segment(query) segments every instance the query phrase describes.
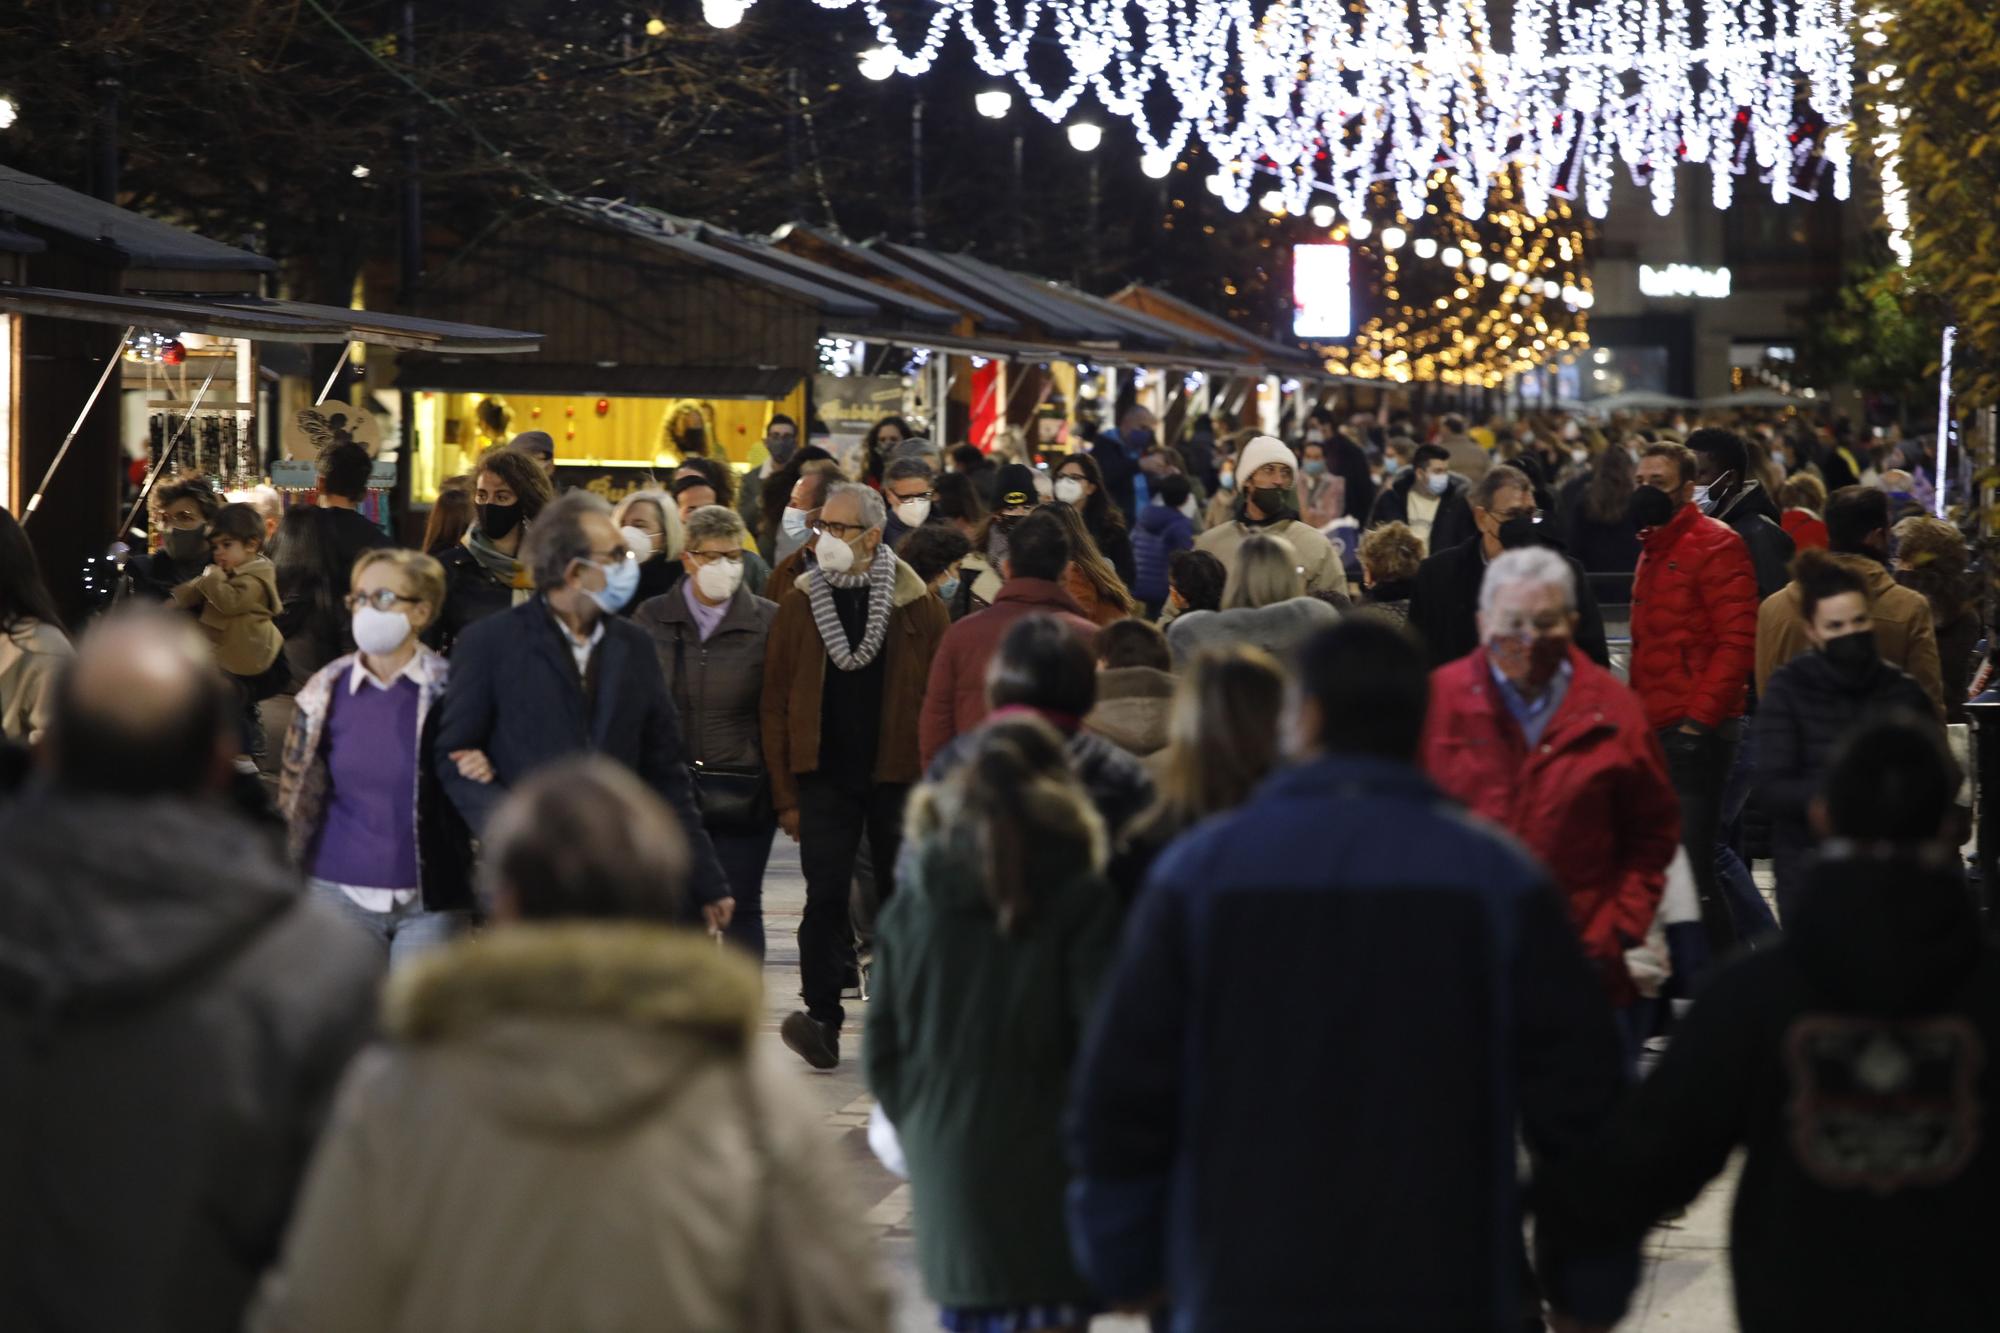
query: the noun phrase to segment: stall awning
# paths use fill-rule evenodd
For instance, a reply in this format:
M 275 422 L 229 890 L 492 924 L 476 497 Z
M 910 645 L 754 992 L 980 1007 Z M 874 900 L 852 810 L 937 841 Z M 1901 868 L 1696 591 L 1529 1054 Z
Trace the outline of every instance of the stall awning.
M 33 287 L 0 287 L 0 308 L 31 315 L 272 342 L 335 344 L 354 341 L 407 349 L 469 354 L 534 351 L 539 347 L 539 334 L 285 301 L 238 298 L 214 301 L 81 292 Z
M 763 401 L 787 398 L 803 379 L 803 371 L 775 367 L 637 366 L 602 366 L 531 363 L 510 364 L 498 371 L 477 363 L 403 357 L 399 365 L 397 388 L 457 392 L 504 392 L 552 396 L 681 397 Z

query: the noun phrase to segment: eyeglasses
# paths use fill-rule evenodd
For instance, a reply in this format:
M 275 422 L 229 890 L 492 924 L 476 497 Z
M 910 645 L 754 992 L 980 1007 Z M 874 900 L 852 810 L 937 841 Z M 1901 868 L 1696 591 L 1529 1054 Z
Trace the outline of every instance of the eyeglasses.
M 371 592 L 350 594 L 345 600 L 346 609 L 353 612 L 365 605 L 382 612 L 390 611 L 398 603 L 416 604 L 420 599 L 402 595 L 389 588 L 380 588 Z
M 205 525 L 204 520 L 199 514 L 191 515 L 169 515 L 164 516 L 165 525 L 173 530 L 186 531 L 200 529 Z
M 812 524 L 812 530 L 819 535 L 831 536 L 838 540 L 847 541 L 870 530 L 866 525 L 837 523 L 821 519 Z
M 919 500 L 935 500 L 936 494 L 935 490 L 925 490 L 927 491 L 904 494 L 892 494 L 893 501 L 898 504 Z
M 591 552 L 588 558 L 592 563 L 613 565 L 635 561 L 637 557 L 635 552 L 622 544 L 618 547 L 604 552 Z
M 1539 509 L 1531 507 L 1530 508 L 1504 512 L 1496 511 L 1493 516 L 1500 522 L 1505 523 L 1524 518 L 1535 523 L 1542 522 L 1543 516 Z
M 1500 636 L 1509 638 L 1548 637 L 1569 632 L 1569 617 L 1567 613 L 1556 615 L 1529 616 L 1517 614 L 1499 618 L 1493 626 L 1493 632 Z
M 699 566 L 711 566 L 718 562 L 726 562 L 739 565 L 743 563 L 745 554 L 741 548 L 732 551 L 708 552 L 690 550 L 685 553 Z

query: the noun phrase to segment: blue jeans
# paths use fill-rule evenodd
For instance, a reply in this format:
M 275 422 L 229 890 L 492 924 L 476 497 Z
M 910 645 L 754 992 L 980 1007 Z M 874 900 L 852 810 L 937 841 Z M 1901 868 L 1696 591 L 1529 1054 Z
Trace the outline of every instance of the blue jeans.
M 337 884 L 315 878 L 309 880 L 309 891 L 317 898 L 367 930 L 381 941 L 393 969 L 446 944 L 471 926 L 471 914 L 468 910 L 428 911 L 422 907 L 420 898 L 385 912 L 374 912 L 360 906 Z
M 712 833 L 711 838 L 734 900 L 734 910 L 731 922 L 724 932 L 726 938 L 749 951 L 760 963 L 765 955 L 765 933 L 761 910 L 762 885 L 776 830 L 772 828 L 759 833 Z

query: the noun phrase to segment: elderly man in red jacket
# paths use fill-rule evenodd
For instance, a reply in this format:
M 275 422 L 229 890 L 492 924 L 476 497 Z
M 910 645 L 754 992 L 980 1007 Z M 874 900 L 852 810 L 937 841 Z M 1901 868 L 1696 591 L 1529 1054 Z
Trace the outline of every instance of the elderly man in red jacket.
M 1665 749 L 1670 777 L 1680 798 L 1682 834 L 1696 877 L 1704 925 L 1712 950 L 1719 954 L 1740 936 L 1715 873 L 1715 852 L 1725 788 L 1739 742 L 1754 664 L 1759 597 L 1753 564 L 1743 539 L 1729 526 L 1702 513 L 1707 489 L 1696 485 L 1697 463 L 1691 451 L 1678 443 L 1658 443 L 1644 450 L 1629 513 L 1643 541 L 1631 608 L 1632 655 L 1628 677 Z
M 1576 647 L 1577 595 L 1571 564 L 1552 549 L 1533 547 L 1506 552 L 1487 566 L 1477 616 L 1481 648 L 1433 672 L 1423 762 L 1432 780 L 1475 812 L 1508 828 L 1547 867 L 1627 1036 L 1629 1056 L 1646 1034 L 1634 1005 L 1638 995 L 1625 964 L 1625 952 L 1643 939 L 1652 924 L 1679 834 L 1677 803 L 1661 748 L 1638 697 Z

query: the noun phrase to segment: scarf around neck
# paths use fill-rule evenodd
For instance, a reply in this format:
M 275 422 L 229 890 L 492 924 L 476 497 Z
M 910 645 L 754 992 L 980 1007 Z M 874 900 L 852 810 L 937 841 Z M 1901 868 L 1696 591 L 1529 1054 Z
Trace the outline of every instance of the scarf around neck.
M 878 545 L 873 561 L 868 569 L 859 573 L 833 574 L 823 568 L 815 568 L 810 575 L 808 594 L 815 623 L 833 665 L 843 671 L 858 671 L 869 666 L 880 652 L 886 639 L 898 567 L 897 557 L 885 542 Z M 832 594 L 833 588 L 854 589 L 866 586 L 869 590 L 868 614 L 864 636 L 858 647 L 850 648 L 847 632 L 840 619 Z
M 502 552 L 488 540 L 476 525 L 467 530 L 462 543 L 482 569 L 495 579 L 516 590 L 532 590 L 532 584 L 522 563 L 514 557 Z

